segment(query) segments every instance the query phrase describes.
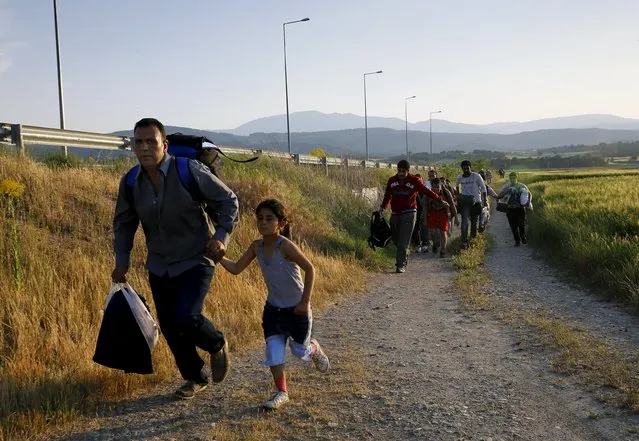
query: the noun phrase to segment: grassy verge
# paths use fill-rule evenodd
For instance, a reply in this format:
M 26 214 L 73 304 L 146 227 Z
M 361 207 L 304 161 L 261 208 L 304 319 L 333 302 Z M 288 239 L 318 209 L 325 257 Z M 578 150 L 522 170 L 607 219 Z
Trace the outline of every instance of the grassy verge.
M 536 339 L 555 349 L 556 353 L 551 362 L 554 371 L 575 377 L 582 383 L 611 388 L 616 391 L 599 397 L 616 406 L 629 409 L 635 413 L 639 413 L 639 354 L 624 354 L 603 340 L 595 338 L 586 331 L 571 325 L 547 312 L 520 312 L 513 317 L 518 322 L 522 322 L 530 326 L 537 331 Z
M 128 166 L 119 162 L 109 167 L 60 166 L 57 161 L 46 165 L 4 154 L 0 159 L 0 279 L 0 391 L 0 440 L 32 438 L 94 409 L 97 401 L 117 399 L 148 385 L 176 377 L 177 371 L 163 338 L 154 352 L 155 375 L 147 376 L 125 375 L 96 365 L 91 361 L 113 265 L 111 224 L 119 177 Z M 224 179 L 238 194 L 242 204 L 241 222 L 228 249 L 231 257 L 238 257 L 257 236 L 252 211 L 258 202 L 267 197 L 277 197 L 289 208 L 294 236 L 316 267 L 318 276 L 313 301 L 318 308 L 362 287 L 365 270 L 379 268 L 389 263 L 388 255 L 370 250 L 365 244 L 371 207 L 367 202 L 355 196 L 347 184 L 325 176 L 316 170 L 261 158 L 257 163 L 225 166 Z M 261 338 L 261 313 L 265 289 L 258 267 L 254 265 L 240 276 L 234 277 L 222 270 L 218 270 L 205 306 L 207 315 L 227 334 L 231 347 Z M 132 255 L 130 282 L 144 297 L 151 298 L 144 268 L 145 252 L 143 233 L 139 230 Z
M 552 350 L 551 367 L 556 372 L 569 375 L 583 384 L 612 388 L 612 392 L 599 395 L 601 399 L 615 406 L 639 413 L 639 353 L 629 354 L 616 349 L 606 342 L 593 336 L 586 331 L 554 316 L 548 311 L 528 311 L 497 303 L 494 298 L 485 288 L 490 285 L 490 274 L 483 264 L 484 257 L 490 246 L 492 238 L 488 236 L 480 236 L 469 249 L 463 250 L 452 259 L 458 270 L 455 280 L 456 291 L 466 306 L 472 310 L 490 309 L 498 313 L 501 318 L 519 329 L 523 326 L 530 331 L 528 338 L 536 343 L 540 343 Z
M 487 270 L 483 265 L 485 255 L 492 243 L 492 236 L 485 234 L 481 234 L 471 242 L 471 246 L 464 250 L 460 250 L 461 239 L 457 237 L 451 241 L 450 250 L 455 254 L 452 260 L 454 265 L 458 270 L 455 279 L 455 283 L 458 293 L 467 306 L 475 310 L 480 310 L 488 308 L 491 303 L 490 296 L 485 292 L 485 288 L 490 280 L 490 276 Z

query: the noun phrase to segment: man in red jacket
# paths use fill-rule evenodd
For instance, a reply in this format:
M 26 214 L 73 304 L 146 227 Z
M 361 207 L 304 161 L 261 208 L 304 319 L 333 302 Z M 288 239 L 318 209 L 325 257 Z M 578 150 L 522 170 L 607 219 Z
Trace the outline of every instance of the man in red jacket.
M 431 199 L 442 200 L 440 196 L 426 187 L 421 179 L 409 173 L 410 166 L 407 160 L 400 160 L 397 165 L 397 174 L 388 180 L 383 200 L 380 207 L 380 213 L 384 212 L 385 208 L 390 204 L 391 208 L 391 216 L 390 221 L 394 242 L 397 248 L 396 259 L 396 273 L 404 273 L 407 263 L 408 248 L 416 220 L 417 204 L 417 195 L 420 193 Z M 445 201 L 441 201 L 446 205 L 448 205 Z

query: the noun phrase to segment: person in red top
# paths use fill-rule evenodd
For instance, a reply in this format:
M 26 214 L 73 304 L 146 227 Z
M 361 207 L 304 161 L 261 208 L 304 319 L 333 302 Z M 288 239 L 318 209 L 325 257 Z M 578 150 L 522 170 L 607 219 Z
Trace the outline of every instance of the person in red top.
M 404 273 L 407 265 L 408 248 L 416 220 L 417 204 L 417 195 L 422 194 L 431 199 L 442 200 L 440 196 L 426 187 L 421 179 L 409 173 L 410 165 L 407 160 L 400 160 L 397 165 L 397 174 L 388 179 L 384 197 L 379 210 L 382 214 L 390 203 L 392 213 L 390 220 L 393 241 L 397 247 L 396 260 L 396 273 Z M 441 201 L 447 206 L 447 202 Z
M 441 202 L 434 200 L 429 200 L 427 204 L 427 226 L 430 231 L 430 234 L 433 240 L 433 246 L 432 250 L 435 254 L 439 247 L 441 259 L 445 256 L 450 220 L 452 217 L 456 226 L 459 225 L 458 215 L 452 195 L 443 185 L 439 178 L 434 178 L 431 182 L 431 187 L 432 191 L 442 196 L 443 200 L 448 202 L 448 206 L 444 206 Z M 437 233 L 439 229 L 439 236 Z

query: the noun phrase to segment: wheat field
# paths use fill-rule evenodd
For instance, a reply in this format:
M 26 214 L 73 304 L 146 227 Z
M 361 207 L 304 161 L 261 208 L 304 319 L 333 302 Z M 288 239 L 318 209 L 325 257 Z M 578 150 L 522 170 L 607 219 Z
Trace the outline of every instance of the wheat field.
M 539 175 L 532 174 L 524 179 L 528 181 L 535 200 L 535 210 L 531 218 L 531 233 L 533 240 L 550 258 L 560 260 L 563 266 L 582 281 L 599 288 L 606 294 L 639 307 L 639 173 L 625 171 L 603 171 L 561 172 Z

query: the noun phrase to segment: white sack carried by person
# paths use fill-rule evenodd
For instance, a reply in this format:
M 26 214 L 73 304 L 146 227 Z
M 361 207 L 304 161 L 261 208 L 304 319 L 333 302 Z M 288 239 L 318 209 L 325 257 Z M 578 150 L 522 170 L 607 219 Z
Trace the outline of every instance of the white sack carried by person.
M 152 316 L 146 303 L 129 284 L 114 284 L 111 287 L 106 301 L 103 318 L 98 337 L 93 361 L 104 366 L 130 373 L 148 374 L 153 373 L 151 353 L 159 338 L 159 328 Z
M 532 195 L 533 194 L 528 191 L 522 191 L 520 195 L 520 203 L 522 207 L 525 207 L 532 211 L 533 209 L 532 199 Z

